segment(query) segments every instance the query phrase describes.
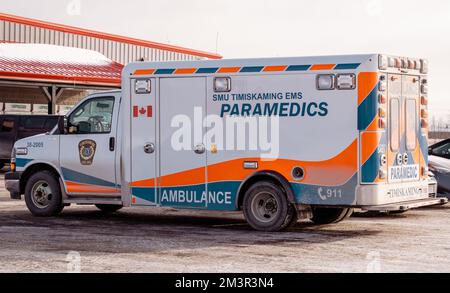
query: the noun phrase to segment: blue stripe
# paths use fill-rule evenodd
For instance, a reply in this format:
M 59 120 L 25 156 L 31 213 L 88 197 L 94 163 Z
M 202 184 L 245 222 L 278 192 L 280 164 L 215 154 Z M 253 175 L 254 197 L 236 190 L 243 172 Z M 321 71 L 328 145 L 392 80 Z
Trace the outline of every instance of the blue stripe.
M 155 192 L 156 188 L 152 187 L 151 188 L 133 187 L 132 190 L 132 195 L 136 197 L 152 203 L 156 203 L 156 196 Z
M 366 130 L 377 114 L 378 106 L 377 107 L 378 89 L 378 84 L 372 91 L 369 95 L 361 104 L 358 108 L 358 129 L 361 130 Z
M 426 137 L 427 136 L 422 136 L 421 131 L 420 129 L 418 134 L 420 147 L 425 161 L 425 164 L 428 165 L 428 141 Z
M 159 69 L 153 74 L 172 74 L 175 70 L 176 69 Z
M 356 201 L 356 197 L 355 190 L 358 183 L 358 174 L 354 174 L 346 183 L 341 186 L 332 186 L 310 185 L 299 183 L 295 183 L 291 182 L 290 184 L 293 190 L 295 196 L 296 202 L 301 204 L 324 205 L 353 205 Z M 338 189 L 342 191 L 341 196 L 328 196 L 327 190 Z
M 373 183 L 377 177 L 378 176 L 379 164 L 380 162 L 378 154 L 378 150 L 376 150 L 369 158 L 362 167 L 361 170 L 361 179 L 363 183 Z
M 240 71 L 241 73 L 256 72 L 260 72 L 265 68 L 262 66 L 251 66 L 247 67 L 243 67 Z
M 95 185 L 109 187 L 121 187 L 114 183 L 95 177 L 91 176 L 81 173 L 68 169 L 62 167 L 61 170 L 63 174 L 64 179 L 66 180 L 84 184 Z
M 27 164 L 33 161 L 33 159 L 16 158 L 16 167 L 21 168 L 25 167 Z
M 350 63 L 346 64 L 340 64 L 336 65 L 335 70 L 342 70 L 357 69 L 360 65 L 362 63 Z
M 287 71 L 306 71 L 312 66 L 310 65 L 293 65 L 289 66 L 286 70 Z
M 208 74 L 215 73 L 217 72 L 219 68 L 200 68 L 195 72 L 198 74 Z
M 172 207 L 189 209 L 198 208 L 196 209 L 202 208 L 210 210 L 214 210 L 233 211 L 237 209 L 236 203 L 236 198 L 237 192 L 242 182 L 240 181 L 228 181 L 224 182 L 214 182 L 208 184 L 208 194 L 206 194 L 206 185 L 202 184 L 187 186 L 164 187 L 160 188 L 158 203 L 165 207 Z M 148 201 L 152 203 L 156 203 L 157 193 L 155 194 L 157 188 L 151 187 L 136 187 L 132 189 L 132 195 L 140 199 Z
M 17 168 L 21 168 L 25 167 L 29 163 L 33 161 L 33 159 L 26 159 L 16 158 L 16 166 Z

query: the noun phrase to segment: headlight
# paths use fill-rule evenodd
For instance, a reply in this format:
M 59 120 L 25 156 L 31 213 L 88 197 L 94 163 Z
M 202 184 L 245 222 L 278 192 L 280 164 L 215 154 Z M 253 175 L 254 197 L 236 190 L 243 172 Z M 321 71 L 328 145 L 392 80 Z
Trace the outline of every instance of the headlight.
M 26 148 L 17 148 L 15 153 L 17 154 L 15 155 L 28 155 L 28 149 Z

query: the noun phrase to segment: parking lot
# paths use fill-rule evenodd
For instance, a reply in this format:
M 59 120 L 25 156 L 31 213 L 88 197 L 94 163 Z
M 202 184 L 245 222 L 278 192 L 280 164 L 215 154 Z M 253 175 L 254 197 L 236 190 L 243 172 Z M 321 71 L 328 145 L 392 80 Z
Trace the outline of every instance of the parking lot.
M 74 206 L 67 208 L 59 218 L 33 218 L 22 201 L 11 201 L 4 189 L 3 173 L 0 176 L 0 272 L 64 272 L 73 270 L 85 272 L 450 272 L 450 205 L 419 209 L 402 215 L 358 216 L 336 225 L 316 226 L 308 222 L 301 222 L 287 232 L 277 233 L 264 233 L 252 231 L 245 223 L 240 213 L 226 214 L 214 212 L 195 212 L 166 209 L 125 209 L 115 215 L 102 215 L 95 207 Z

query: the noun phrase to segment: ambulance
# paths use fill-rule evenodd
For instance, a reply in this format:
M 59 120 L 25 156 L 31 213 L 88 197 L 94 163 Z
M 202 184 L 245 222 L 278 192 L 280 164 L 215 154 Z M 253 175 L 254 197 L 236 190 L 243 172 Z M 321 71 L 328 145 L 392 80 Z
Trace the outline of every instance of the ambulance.
M 140 62 L 127 65 L 123 70 L 121 91 L 97 93 L 87 97 L 62 118 L 52 132 L 20 140 L 15 144 L 11 161 L 12 171 L 5 176 L 7 188 L 14 200 L 24 198 L 31 213 L 36 216 L 56 216 L 69 204 L 94 205 L 104 212 L 114 212 L 124 207 L 169 207 L 179 209 L 233 211 L 243 211 L 249 225 L 259 231 L 279 231 L 305 218 L 317 224 L 337 223 L 350 216 L 354 209 L 384 211 L 404 211 L 417 207 L 447 203 L 436 195 L 436 182 L 429 177 L 427 152 L 428 126 L 428 60 L 376 54 L 360 55 L 256 59 L 211 60 L 182 62 Z

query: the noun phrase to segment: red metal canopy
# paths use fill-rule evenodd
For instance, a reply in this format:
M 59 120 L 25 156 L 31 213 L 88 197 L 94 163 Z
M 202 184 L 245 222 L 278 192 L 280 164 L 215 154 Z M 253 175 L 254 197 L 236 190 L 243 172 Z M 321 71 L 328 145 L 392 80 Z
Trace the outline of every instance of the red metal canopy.
M 84 85 L 114 87 L 120 87 L 121 81 L 121 72 L 124 66 L 107 58 L 103 55 L 94 51 L 83 49 L 41 44 L 22 44 L 0 43 L 0 79 L 28 81 L 33 82 L 43 82 L 60 83 L 74 85 Z

